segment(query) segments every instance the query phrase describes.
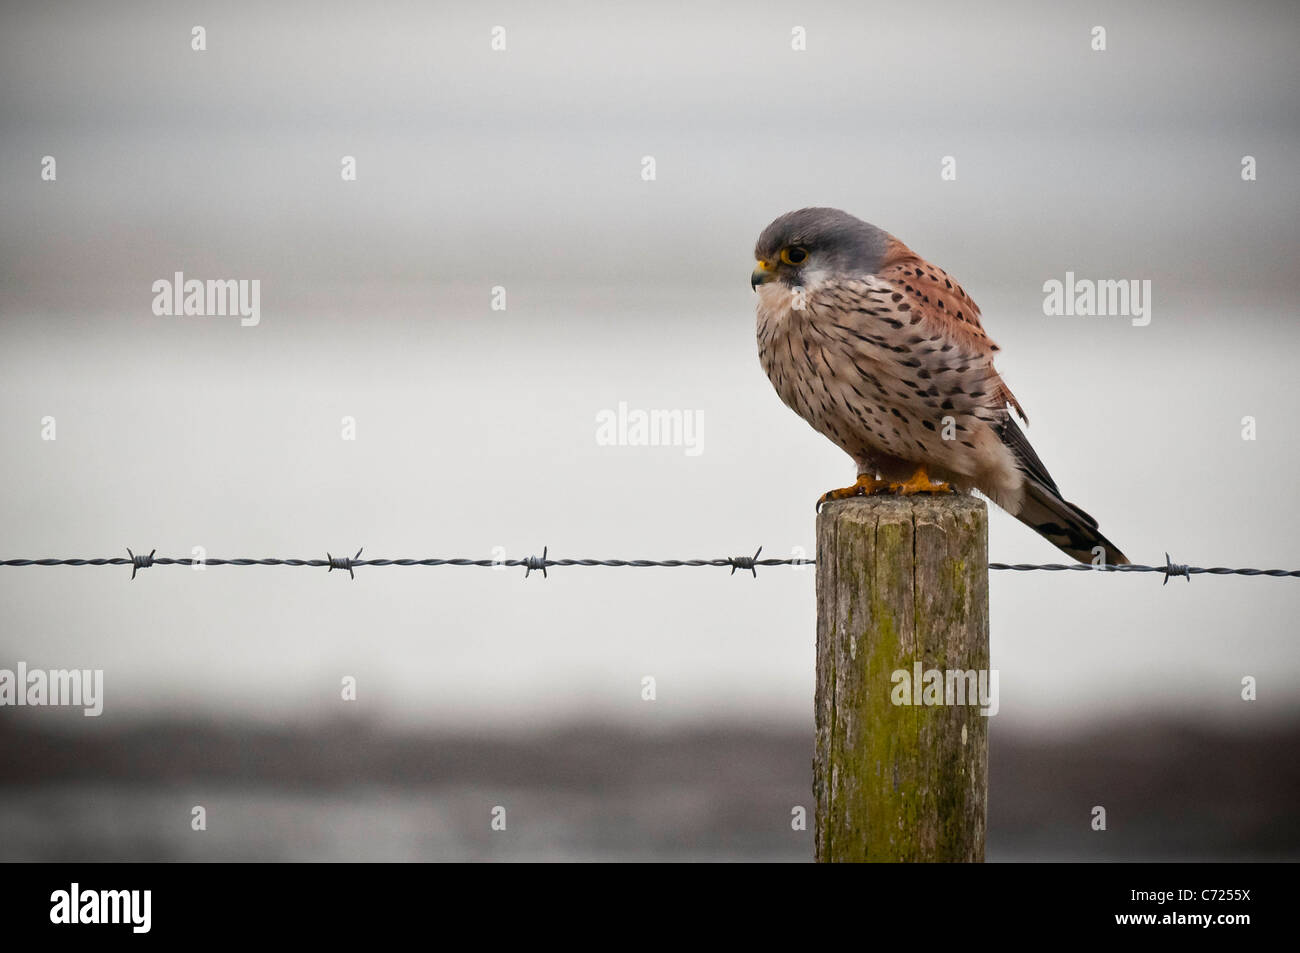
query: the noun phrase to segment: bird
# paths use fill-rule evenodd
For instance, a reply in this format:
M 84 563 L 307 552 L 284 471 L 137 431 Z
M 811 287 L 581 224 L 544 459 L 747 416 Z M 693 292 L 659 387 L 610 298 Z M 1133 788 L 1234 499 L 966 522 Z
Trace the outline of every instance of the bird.
M 859 474 L 854 485 L 829 491 L 816 502 L 818 511 L 827 503 L 859 495 L 979 492 L 1074 559 L 1084 563 L 1126 565 L 1129 559 L 1100 532 L 1097 521 L 1065 498 L 1016 421 L 1029 425 L 1024 409 L 994 367 L 997 346 L 982 327 L 979 308 L 958 282 L 885 230 L 836 208 L 810 207 L 780 215 L 763 230 L 757 241 L 750 287 L 757 293 L 757 337 L 760 363 L 783 403 L 853 458 Z

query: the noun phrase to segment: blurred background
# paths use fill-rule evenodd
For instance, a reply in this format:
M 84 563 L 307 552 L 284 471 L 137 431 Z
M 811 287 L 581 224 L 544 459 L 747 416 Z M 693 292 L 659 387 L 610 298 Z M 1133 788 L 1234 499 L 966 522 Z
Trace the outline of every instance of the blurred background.
M 7 4 L 0 15 L 0 557 L 168 555 L 385 557 L 687 557 L 812 555 L 814 499 L 853 478 L 852 462 L 781 405 L 757 363 L 749 274 L 756 235 L 777 214 L 806 205 L 836 205 L 887 229 L 963 282 L 1003 351 L 998 365 L 1032 418 L 1028 435 L 1061 486 L 1135 561 L 1296 568 L 1296 315 L 1299 8 L 1290 3 L 912 3 L 903 12 L 847 3 L 665 3 L 621 9 L 589 2 L 546 4 L 160 2 Z M 0 859 L 811 860 L 812 833 L 790 829 L 792 807 L 812 809 L 813 569 L 556 569 L 547 577 L 473 568 L 306 569 L 152 568 L 132 582 L 123 568 L 0 568 L 0 667 L 103 669 L 105 713 L 0 707 Z M 991 655 L 1001 674 L 1001 709 L 991 728 L 989 859 L 1293 859 L 1300 855 L 1299 583 L 1287 579 L 993 573 Z M 1044 281 L 1079 278 L 1151 280 L 1151 321 L 1043 315 Z M 153 314 L 154 281 L 184 276 L 260 280 L 262 320 Z M 620 406 L 697 413 L 699 446 L 606 446 L 596 440 L 597 416 Z M 990 514 L 991 560 L 1056 563 L 1061 554 L 1009 516 Z M 508 807 L 508 831 L 488 830 L 494 805 Z M 208 832 L 189 830 L 194 804 L 208 808 Z M 1108 807 L 1109 831 L 1088 829 L 1096 804 Z M 1241 700 L 1242 677 L 1258 679 L 1258 701 Z

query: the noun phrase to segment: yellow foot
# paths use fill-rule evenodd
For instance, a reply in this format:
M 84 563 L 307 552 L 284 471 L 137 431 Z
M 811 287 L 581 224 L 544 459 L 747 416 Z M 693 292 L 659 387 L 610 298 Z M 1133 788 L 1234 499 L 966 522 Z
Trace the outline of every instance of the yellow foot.
M 888 484 L 890 491 L 902 495 L 949 493 L 955 492 L 949 484 L 944 482 L 932 483 L 929 478 L 925 466 L 920 465 L 908 480 L 900 483 L 896 482 Z
M 891 484 L 886 481 L 876 479 L 866 474 L 860 474 L 855 484 L 849 487 L 831 490 L 823 494 L 815 505 L 818 512 L 821 506 L 829 502 L 859 496 L 863 496 L 890 491 Z

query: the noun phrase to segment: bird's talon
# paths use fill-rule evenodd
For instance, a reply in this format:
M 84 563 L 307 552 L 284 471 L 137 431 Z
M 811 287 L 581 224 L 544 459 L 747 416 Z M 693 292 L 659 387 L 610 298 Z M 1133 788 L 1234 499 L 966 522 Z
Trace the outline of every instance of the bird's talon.
M 890 483 L 890 491 L 905 496 L 921 494 L 930 494 L 953 493 L 954 491 L 950 484 L 944 482 L 932 483 L 924 466 L 919 466 L 913 475 L 907 481 Z
M 887 491 L 890 485 L 886 482 L 864 474 L 859 476 L 854 485 L 828 491 L 821 496 L 816 505 L 816 511 L 820 512 L 821 507 L 829 502 L 860 496 L 866 496 Z

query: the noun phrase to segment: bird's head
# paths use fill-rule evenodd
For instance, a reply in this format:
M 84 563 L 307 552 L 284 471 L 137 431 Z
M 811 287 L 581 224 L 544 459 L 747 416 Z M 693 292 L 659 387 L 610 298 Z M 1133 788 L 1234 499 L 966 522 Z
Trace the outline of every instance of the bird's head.
M 763 230 L 755 246 L 756 266 L 751 276 L 751 288 L 772 282 L 780 282 L 791 287 L 805 287 L 816 284 L 828 277 L 865 276 L 877 271 L 885 255 L 889 237 L 885 231 L 838 209 L 828 208 L 806 208 L 781 215 Z

